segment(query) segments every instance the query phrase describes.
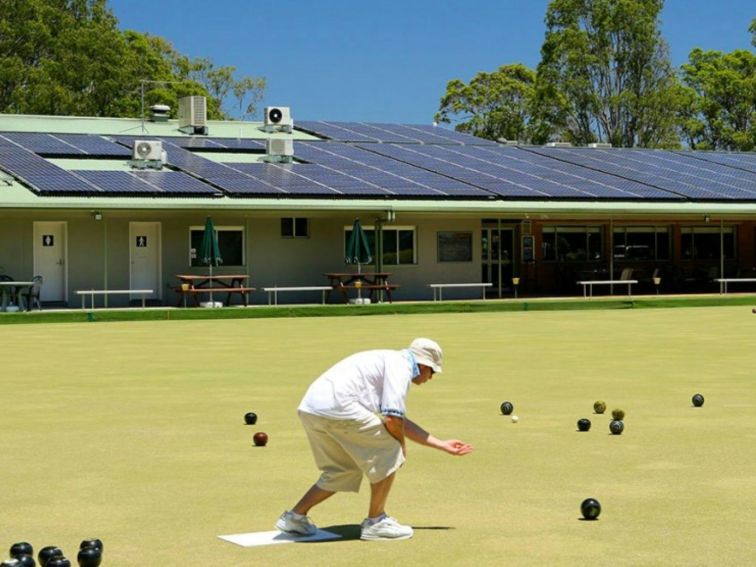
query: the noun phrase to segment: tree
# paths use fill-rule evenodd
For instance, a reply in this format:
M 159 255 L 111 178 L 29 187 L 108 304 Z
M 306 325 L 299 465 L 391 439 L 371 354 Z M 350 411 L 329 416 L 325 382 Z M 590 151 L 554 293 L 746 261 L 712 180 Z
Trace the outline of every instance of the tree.
M 143 95 L 145 106 L 156 103 L 167 103 L 176 114 L 179 98 L 189 95 L 207 96 L 209 118 L 225 118 L 222 108 L 224 99 L 235 86 L 234 67 L 217 67 L 208 59 L 190 59 L 175 50 L 171 44 L 162 38 L 132 31 L 120 32 L 117 21 L 107 6 L 107 0 L 0 0 L 0 112 L 63 115 L 112 116 L 141 116 Z M 254 94 L 261 100 L 265 80 L 256 80 L 251 88 L 261 89 Z
M 695 49 L 690 53 L 688 62 L 682 66 L 682 77 L 686 87 L 687 107 L 683 116 L 682 131 L 690 148 L 749 151 L 756 148 L 756 56 L 749 50 L 736 50 L 730 53 Z
M 553 125 L 559 138 L 581 145 L 598 141 L 621 147 L 652 147 L 677 145 L 675 110 L 680 102 L 680 93 L 665 43 L 659 31 L 659 17 L 664 0 L 552 0 L 547 9 L 546 20 L 547 31 L 541 51 L 542 59 L 537 69 L 536 102 L 537 114 L 542 122 Z
M 467 84 L 458 79 L 448 82 L 446 93 L 441 99 L 439 111 L 435 116 L 436 122 L 454 123 L 456 130 L 492 140 L 501 139 L 527 141 L 531 140 L 531 109 L 535 88 L 535 72 L 521 64 L 503 65 L 493 73 L 480 72 Z
M 239 120 L 244 120 L 254 116 L 258 110 L 257 106 L 262 99 L 266 84 L 265 78 L 259 77 L 244 77 L 233 83 L 233 92 L 238 104 L 239 116 Z M 248 103 L 244 106 L 245 99 Z

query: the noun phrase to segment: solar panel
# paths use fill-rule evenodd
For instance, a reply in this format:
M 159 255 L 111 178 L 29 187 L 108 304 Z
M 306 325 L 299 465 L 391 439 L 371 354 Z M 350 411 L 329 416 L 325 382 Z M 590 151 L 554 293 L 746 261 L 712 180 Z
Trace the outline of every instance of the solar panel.
M 485 145 L 496 146 L 496 142 L 436 126 L 424 125 L 348 122 L 301 121 L 296 123 L 296 128 L 312 134 L 330 139 L 334 141 L 349 142 L 411 143 L 450 145 Z
M 55 137 L 65 143 L 82 151 L 87 154 L 95 156 L 120 157 L 131 157 L 131 151 L 117 143 L 102 136 L 82 134 L 54 134 Z
M 134 176 L 153 187 L 165 193 L 180 195 L 213 196 L 217 196 L 222 194 L 222 192 L 201 181 L 181 172 L 165 171 L 134 171 L 129 174 Z
M 576 148 L 527 148 L 528 151 L 551 157 L 558 160 L 579 165 L 659 188 L 695 200 L 751 200 L 756 198 L 756 187 L 752 190 L 734 187 L 713 178 L 705 179 L 697 178 L 694 173 L 671 167 L 669 163 L 660 163 L 654 156 L 655 151 L 611 150 Z M 702 171 L 700 175 L 709 175 Z
M 265 141 L 245 139 L 227 138 L 186 137 L 163 137 L 162 140 L 173 144 L 182 148 L 214 150 L 239 149 L 250 150 L 265 150 Z
M 747 153 L 700 151 L 693 152 L 689 151 L 686 152 L 680 151 L 675 153 L 689 159 L 693 159 L 723 165 L 740 170 L 756 173 L 756 153 Z
M 36 155 L 31 151 L 18 146 L 4 145 L 0 147 L 0 168 L 11 174 L 39 194 L 63 194 L 86 195 L 101 193 L 100 189 L 74 173 L 65 170 Z
M 322 166 L 346 173 L 389 190 L 394 193 L 406 196 L 439 195 L 477 197 L 490 197 L 490 193 L 469 185 L 410 165 L 354 146 L 338 143 L 325 144 L 317 142 L 297 144 L 297 156 L 316 162 Z
M 81 155 L 86 152 L 50 134 L 40 133 L 23 133 L 12 133 L 4 134 L 8 139 L 26 149 L 38 154 L 63 155 Z

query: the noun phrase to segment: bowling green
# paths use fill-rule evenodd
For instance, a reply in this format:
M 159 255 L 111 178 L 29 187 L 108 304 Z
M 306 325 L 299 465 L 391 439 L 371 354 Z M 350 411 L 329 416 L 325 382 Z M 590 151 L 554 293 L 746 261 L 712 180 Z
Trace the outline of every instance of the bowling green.
M 356 317 L 17 325 L 0 327 L 2 362 L 0 549 L 25 539 L 36 548 L 58 544 L 74 562 L 80 540 L 95 537 L 104 540 L 104 566 L 253 565 L 349 566 L 354 565 L 756 565 L 756 378 L 756 318 L 749 307 L 700 308 L 479 313 Z M 314 522 L 343 536 L 339 542 L 243 548 L 218 539 L 218 535 L 272 530 L 275 520 L 317 477 L 295 409 L 309 382 L 338 359 L 363 348 L 401 348 L 417 336 L 430 336 L 445 348 L 444 372 L 425 385 L 410 387 L 408 414 L 438 437 L 456 437 L 475 445 L 475 453 L 459 458 L 412 444 L 395 484 L 387 512 L 416 528 L 413 540 L 371 543 L 356 540 L 367 506 L 368 490 L 335 496 L 311 512 Z M 604 510 L 597 522 L 580 521 L 580 502 L 589 496 L 599 500 Z M 624 433 L 615 437 L 608 430 L 613 408 L 626 410 Z M 271 437 L 266 448 L 253 447 L 252 435 L 261 430 Z M 504 400 L 513 402 L 516 424 L 498 410 Z M 591 431 L 579 433 L 575 424 L 580 417 L 592 420 Z M 693 408 L 690 397 L 699 392 L 706 398 L 702 408 Z M 607 414 L 593 414 L 595 400 L 607 401 Z M 258 413 L 257 425 L 243 425 L 245 412 Z

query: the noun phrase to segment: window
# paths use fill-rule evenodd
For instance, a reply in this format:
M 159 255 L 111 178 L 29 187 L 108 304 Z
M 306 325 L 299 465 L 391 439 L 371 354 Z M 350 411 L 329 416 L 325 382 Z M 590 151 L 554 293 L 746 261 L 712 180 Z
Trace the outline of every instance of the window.
M 603 248 L 601 227 L 595 226 L 548 226 L 543 228 L 542 253 L 544 261 L 572 262 L 593 262 L 602 260 Z
M 670 248 L 669 227 L 639 226 L 614 227 L 613 237 L 614 251 L 614 259 L 619 261 L 628 260 L 670 260 Z
M 281 237 L 286 238 L 309 238 L 309 219 L 301 217 L 285 217 L 281 219 Z
M 735 249 L 735 227 L 723 227 L 720 235 L 720 227 L 682 227 L 681 232 L 681 254 L 683 260 L 704 259 L 719 259 L 722 251 L 725 259 L 732 259 L 736 258 Z
M 219 247 L 224 266 L 243 266 L 245 262 L 244 247 L 244 231 L 243 227 L 226 226 L 215 226 L 218 237 Z M 190 228 L 190 265 L 193 267 L 203 266 L 199 257 L 199 252 L 204 232 L 204 227 L 194 226 Z
M 414 227 L 393 227 L 389 228 L 383 228 L 382 233 L 383 238 L 382 257 L 382 265 L 388 265 L 412 264 L 416 263 L 415 244 L 415 231 Z M 375 261 L 376 236 L 374 227 L 366 225 L 363 229 L 366 235 L 370 248 L 374 253 L 373 265 Z M 351 226 L 345 227 L 344 254 L 346 257 L 346 245 L 352 232 Z
M 472 262 L 472 232 L 437 232 L 437 250 L 439 262 Z

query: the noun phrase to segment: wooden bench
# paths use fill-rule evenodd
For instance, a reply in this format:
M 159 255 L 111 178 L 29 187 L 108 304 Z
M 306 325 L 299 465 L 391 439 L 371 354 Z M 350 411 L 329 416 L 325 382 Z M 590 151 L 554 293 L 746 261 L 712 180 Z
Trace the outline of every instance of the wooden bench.
M 142 308 L 146 308 L 146 296 L 154 293 L 154 291 L 150 289 L 117 290 L 98 290 L 93 289 L 89 290 L 77 290 L 76 294 L 81 296 L 82 302 L 82 309 L 86 309 L 86 297 L 91 296 L 91 309 L 95 309 L 95 296 L 105 296 L 115 294 L 120 294 L 141 295 L 142 303 Z
M 231 298 L 232 294 L 239 294 L 243 301 L 245 307 L 249 305 L 248 298 L 248 294 L 257 290 L 253 287 L 230 287 L 226 286 L 216 287 L 190 287 L 181 286 L 172 288 L 179 296 L 179 301 L 178 306 L 181 306 L 183 301 L 183 307 L 187 307 L 186 300 L 188 296 L 193 298 L 195 306 L 199 306 L 198 294 L 210 293 L 227 294 L 226 301 L 226 305 L 230 305 Z
M 713 281 L 720 283 L 720 294 L 726 294 L 728 291 L 728 283 L 756 283 L 756 278 L 717 278 Z
M 623 280 L 581 280 L 576 283 L 583 286 L 583 291 L 584 297 L 592 297 L 592 290 L 594 285 L 628 285 L 628 296 L 631 297 L 631 286 L 638 283 L 638 280 L 627 279 Z M 588 296 L 586 293 L 588 291 Z
M 375 291 L 382 291 L 386 292 L 389 303 L 392 303 L 391 291 L 398 289 L 401 285 L 397 284 L 392 284 L 384 283 L 382 284 L 363 284 L 359 286 L 353 284 L 347 285 L 335 285 L 330 288 L 331 291 L 340 291 L 345 302 L 348 302 L 348 290 L 368 290 L 371 301 Z
M 493 283 L 470 282 L 472 283 L 447 283 L 429 284 L 429 286 L 433 291 L 433 301 L 442 300 L 443 288 L 469 288 L 480 287 L 482 290 L 482 299 L 485 299 L 485 294 L 486 288 L 491 287 Z
M 278 305 L 277 297 L 279 292 L 300 291 L 321 291 L 322 299 L 322 304 L 325 304 L 326 300 L 326 292 L 333 290 L 332 286 L 275 286 L 271 287 L 264 287 L 263 290 L 268 293 L 268 304 Z

